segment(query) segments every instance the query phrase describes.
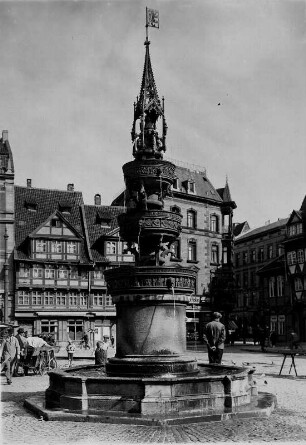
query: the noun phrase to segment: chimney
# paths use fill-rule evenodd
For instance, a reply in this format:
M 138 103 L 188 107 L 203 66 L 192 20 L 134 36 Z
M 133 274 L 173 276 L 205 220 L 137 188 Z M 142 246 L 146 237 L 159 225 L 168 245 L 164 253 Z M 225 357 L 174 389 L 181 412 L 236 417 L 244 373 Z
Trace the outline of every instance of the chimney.
M 67 191 L 69 191 L 73 192 L 74 190 L 74 184 L 71 184 L 71 183 L 67 185 Z
M 98 206 L 101 206 L 101 195 L 99 194 L 95 194 L 94 199 L 94 204 Z
M 27 179 L 27 188 L 31 188 L 32 186 L 32 180 L 31 179 Z
M 2 142 L 8 141 L 8 130 L 3 130 L 2 133 Z

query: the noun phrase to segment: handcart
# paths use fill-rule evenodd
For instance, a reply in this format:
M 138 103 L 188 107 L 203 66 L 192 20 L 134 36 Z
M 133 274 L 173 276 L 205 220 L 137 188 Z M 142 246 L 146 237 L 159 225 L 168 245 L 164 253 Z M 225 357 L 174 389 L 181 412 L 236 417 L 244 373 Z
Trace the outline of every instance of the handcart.
M 57 368 L 57 362 L 55 357 L 56 347 L 52 347 L 42 346 L 43 347 L 33 348 L 29 347 L 26 349 L 26 353 L 23 366 L 25 375 L 28 375 L 29 370 L 33 371 L 34 374 L 42 375 L 49 371 L 53 370 L 53 369 Z

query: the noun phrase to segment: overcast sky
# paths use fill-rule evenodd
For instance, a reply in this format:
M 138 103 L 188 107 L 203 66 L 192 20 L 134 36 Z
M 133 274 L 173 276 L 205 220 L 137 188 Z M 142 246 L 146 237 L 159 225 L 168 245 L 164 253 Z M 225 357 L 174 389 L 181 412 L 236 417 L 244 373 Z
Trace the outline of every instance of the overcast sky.
M 133 117 L 133 103 L 139 92 L 144 60 L 145 6 L 158 9 L 160 14 L 160 29 L 149 28 L 151 59 L 159 96 L 165 96 L 166 115 L 168 126 L 168 157 L 204 166 L 215 188 L 224 187 L 227 174 L 233 198 L 236 202 L 235 222 L 248 221 L 252 228 L 288 215 L 294 209 L 299 209 L 306 190 L 306 2 L 290 0 L 171 0 L 153 1 L 113 0 L 109 1 L 72 1 L 0 2 L 0 129 L 8 130 L 15 163 L 15 183 L 23 186 L 30 177 L 34 187 L 65 189 L 68 183 L 75 183 L 75 189 L 83 192 L 85 203 L 93 204 L 94 193 L 101 193 L 103 203 L 108 204 L 123 188 L 122 165 L 133 158 L 130 134 Z

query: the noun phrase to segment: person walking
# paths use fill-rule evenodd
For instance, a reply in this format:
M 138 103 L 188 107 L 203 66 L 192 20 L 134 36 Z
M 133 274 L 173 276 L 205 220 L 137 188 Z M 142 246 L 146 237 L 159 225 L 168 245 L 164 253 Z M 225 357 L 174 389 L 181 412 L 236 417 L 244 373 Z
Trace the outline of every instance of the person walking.
M 69 338 L 68 343 L 66 348 L 68 355 L 68 366 L 71 367 L 73 362 L 74 353 L 76 349 L 75 346 Z
M 20 357 L 21 358 L 17 359 L 14 371 L 14 377 L 16 377 L 20 374 L 18 374 L 19 367 L 21 367 L 23 368 L 25 356 L 25 346 L 26 340 L 24 336 L 24 330 L 23 328 L 19 328 L 17 332 L 16 339 L 18 340 L 20 348 Z M 24 376 L 24 371 L 22 368 L 22 372 L 23 371 L 21 375 Z
M 203 338 L 207 345 L 209 362 L 211 364 L 220 364 L 222 359 L 224 348 L 224 344 L 226 337 L 226 332 L 225 327 L 220 321 L 222 315 L 218 312 L 214 312 L 212 321 L 206 325 Z
M 12 375 L 14 374 L 14 370 L 16 363 L 20 358 L 20 348 L 18 340 L 13 336 L 14 332 L 12 328 L 8 330 L 8 336 L 3 343 L 1 358 L 2 367 L 1 368 L 1 372 L 5 367 L 5 374 L 7 379 L 7 383 L 10 385 L 12 382 Z

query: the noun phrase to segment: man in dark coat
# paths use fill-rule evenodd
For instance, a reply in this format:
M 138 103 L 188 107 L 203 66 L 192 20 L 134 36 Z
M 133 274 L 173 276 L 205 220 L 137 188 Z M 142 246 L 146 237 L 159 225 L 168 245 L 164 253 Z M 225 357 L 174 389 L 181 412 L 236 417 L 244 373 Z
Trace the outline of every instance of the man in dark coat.
M 14 337 L 14 333 L 13 328 L 9 328 L 8 331 L 7 337 L 4 341 L 2 346 L 1 361 L 2 365 L 1 372 L 4 368 L 8 385 L 12 384 L 12 375 L 13 375 L 16 362 L 20 357 L 20 348 L 18 340 Z
M 226 336 L 226 332 L 225 327 L 220 321 L 222 315 L 218 312 L 214 312 L 213 315 L 213 321 L 212 321 L 206 325 L 203 338 L 207 345 L 209 362 L 210 363 L 220 364 L 222 357 L 224 349 L 224 344 Z

